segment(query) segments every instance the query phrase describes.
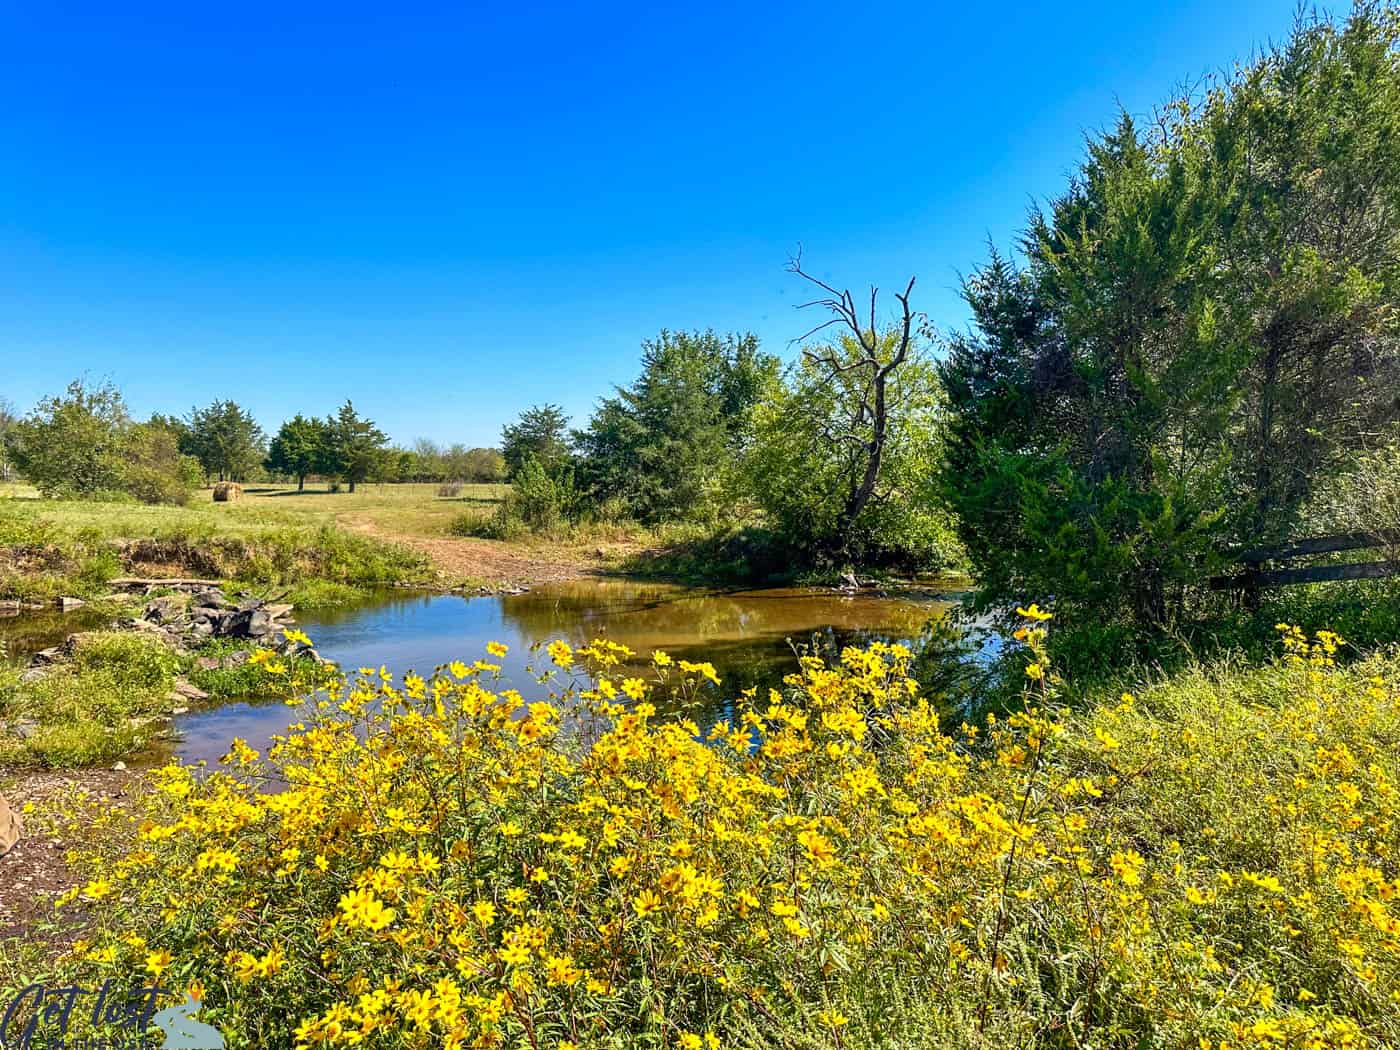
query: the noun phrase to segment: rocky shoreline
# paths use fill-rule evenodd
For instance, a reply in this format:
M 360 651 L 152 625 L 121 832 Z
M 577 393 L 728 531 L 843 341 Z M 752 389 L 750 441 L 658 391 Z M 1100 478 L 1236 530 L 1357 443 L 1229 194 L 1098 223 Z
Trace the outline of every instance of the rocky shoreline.
M 201 580 L 197 590 L 192 586 L 184 588 L 185 592 L 151 598 L 136 616 L 117 620 L 107 629 L 137 632 L 162 640 L 178 654 L 187 657 L 215 638 L 248 643 L 246 648 L 239 648 L 220 656 L 196 656 L 194 666 L 198 670 L 232 669 L 248 662 L 255 649 L 271 649 L 285 656 L 325 662 L 308 642 L 287 635 L 295 627 L 291 605 L 243 595 L 230 597 L 217 587 L 207 587 Z M 32 681 L 46 674 L 50 668 L 70 659 L 83 642 L 85 632 L 71 634 L 62 644 L 44 649 L 32 655 L 21 681 Z M 206 700 L 208 695 L 183 678 L 178 679 L 170 698 L 174 702 Z

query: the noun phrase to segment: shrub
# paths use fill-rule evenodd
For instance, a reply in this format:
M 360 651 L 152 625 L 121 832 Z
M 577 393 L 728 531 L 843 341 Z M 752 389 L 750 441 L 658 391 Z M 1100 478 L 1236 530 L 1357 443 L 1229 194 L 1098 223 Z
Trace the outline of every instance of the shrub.
M 87 980 L 145 970 L 176 990 L 194 981 L 231 1046 L 404 1046 L 969 1046 L 1380 1046 L 1400 1038 L 1393 869 L 1400 791 L 1400 667 L 1385 659 L 1342 672 L 1330 666 L 1337 639 L 1288 631 L 1289 658 L 1260 669 L 1190 675 L 1075 716 L 1056 711 L 1039 625 L 1027 624 L 1028 710 L 949 737 L 907 676 L 908 652 L 897 645 L 845 650 L 835 666 L 807 657 L 781 696 L 740 698 L 731 720 L 702 733 L 691 721 L 658 718 L 623 647 L 550 645 L 557 703 L 528 703 L 513 690 L 491 691 L 490 661 L 395 683 L 375 676 L 337 685 L 265 760 L 240 741 L 210 777 L 174 765 L 157 773 L 158 789 L 129 815 L 101 813 L 90 878 L 63 898 L 91 908 L 92 934 L 74 946 L 67 964 Z M 655 655 L 656 674 L 688 696 L 714 669 Z M 102 846 L 131 838 L 135 850 L 119 858 Z
M 73 661 L 79 670 L 110 670 L 121 680 L 124 687 L 169 692 L 181 667 L 180 657 L 163 640 L 129 632 L 104 631 L 76 635 Z
M 473 510 L 465 511 L 455 517 L 449 525 L 449 531 L 455 536 L 503 540 L 518 539 L 529 531 L 524 522 L 518 517 L 508 512 L 503 505 L 489 513 Z
M 463 486 L 459 483 L 449 483 L 439 485 L 436 491 L 437 497 L 454 499 L 459 497 L 463 490 Z

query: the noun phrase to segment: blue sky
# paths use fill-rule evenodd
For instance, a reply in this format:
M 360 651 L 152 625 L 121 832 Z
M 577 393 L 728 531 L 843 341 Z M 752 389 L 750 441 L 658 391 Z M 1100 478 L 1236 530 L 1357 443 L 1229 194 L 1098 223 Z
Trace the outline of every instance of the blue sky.
M 1031 202 L 1060 191 L 1088 133 L 1112 123 L 1119 105 L 1143 115 L 1178 86 L 1286 35 L 1295 7 L 1288 1 L 1014 4 L 446 4 L 88 4 L 0 2 L 0 393 L 22 410 L 77 375 L 114 378 L 140 416 L 230 396 L 251 408 L 269 430 L 295 411 L 326 413 L 348 396 L 395 438 L 494 443 L 502 423 L 533 402 L 556 401 L 581 418 L 601 394 L 635 376 L 639 342 L 663 327 L 754 331 L 777 353 L 814 321 L 793 311 L 802 291 L 783 265 L 799 241 L 810 269 L 843 285 L 892 287 L 917 273 L 916 302 L 944 330 L 966 323 L 957 277 L 984 257 L 987 240 L 1009 245 Z

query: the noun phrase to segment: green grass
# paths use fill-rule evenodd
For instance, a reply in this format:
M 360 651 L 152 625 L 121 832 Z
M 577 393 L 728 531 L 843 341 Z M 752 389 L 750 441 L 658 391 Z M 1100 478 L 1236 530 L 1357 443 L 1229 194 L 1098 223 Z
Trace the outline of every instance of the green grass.
M 32 766 L 65 767 L 89 765 L 131 755 L 151 743 L 161 727 L 157 720 L 170 709 L 169 695 L 181 666 L 180 658 L 160 640 L 123 632 L 95 632 L 84 635 L 71 661 L 59 665 L 37 681 L 23 684 L 18 667 L 0 668 L 0 716 L 9 726 L 0 736 L 0 766 Z
M 246 640 L 214 639 L 190 656 L 180 656 L 160 638 L 124 631 L 82 632 L 72 657 L 52 667 L 43 677 L 28 683 L 21 681 L 22 667 L 0 664 L 0 768 L 72 768 L 106 763 L 139 753 L 167 731 L 167 718 L 176 706 L 189 706 L 189 701 L 171 698 L 171 691 L 180 675 L 210 695 L 211 702 L 269 693 L 285 679 L 252 662 L 229 668 L 196 669 L 198 657 L 221 657 L 251 646 Z M 304 659 L 293 661 L 301 681 L 315 684 L 331 674 Z
M 66 594 L 90 596 L 102 593 L 112 578 L 125 573 L 158 576 L 193 575 L 235 580 L 250 586 L 283 585 L 304 588 L 303 597 L 319 603 L 363 592 L 359 589 L 400 582 L 425 582 L 431 577 L 426 557 L 404 546 L 336 525 L 331 517 L 261 506 L 227 514 L 221 505 L 182 508 L 84 502 L 11 499 L 0 501 L 0 598 L 43 600 Z

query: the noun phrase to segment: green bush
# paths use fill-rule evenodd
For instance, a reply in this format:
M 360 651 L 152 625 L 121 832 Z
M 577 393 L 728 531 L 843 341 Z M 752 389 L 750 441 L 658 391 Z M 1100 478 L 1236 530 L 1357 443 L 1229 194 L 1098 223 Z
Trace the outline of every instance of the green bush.
M 181 667 L 181 658 L 162 640 L 131 632 L 107 631 L 76 635 L 73 662 L 80 672 L 106 670 L 117 676 L 126 688 L 166 692 L 170 690 Z

